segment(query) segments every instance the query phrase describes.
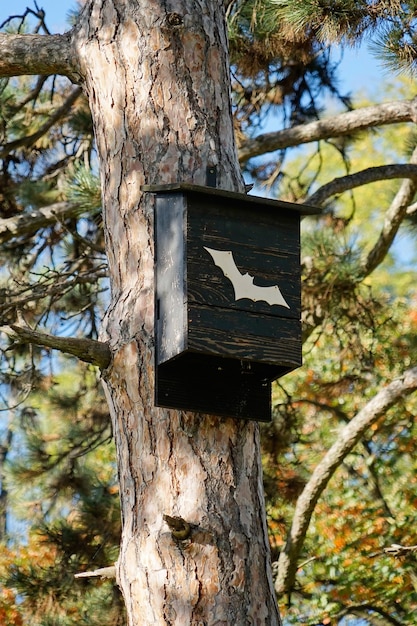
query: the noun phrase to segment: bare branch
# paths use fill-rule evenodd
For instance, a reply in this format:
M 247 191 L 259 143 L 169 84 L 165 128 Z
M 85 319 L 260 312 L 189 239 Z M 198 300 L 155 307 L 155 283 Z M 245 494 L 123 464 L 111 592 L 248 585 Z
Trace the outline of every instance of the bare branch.
M 396 557 L 401 557 L 407 555 L 407 553 L 412 553 L 417 552 L 417 545 L 408 546 L 404 546 L 399 544 L 394 543 L 387 547 L 386 547 L 379 551 L 370 555 L 369 554 L 369 558 L 374 558 L 381 555 L 386 554 Z
M 44 85 L 48 78 L 47 76 L 39 76 L 36 84 L 33 89 L 29 91 L 23 99 L 14 107 L 13 111 L 16 112 L 20 110 L 27 104 L 30 102 L 36 102 L 37 99 Z
M 399 229 L 402 222 L 407 214 L 407 210 L 414 197 L 417 190 L 417 179 L 409 179 L 403 181 L 385 216 L 383 227 L 376 243 L 362 264 L 362 272 L 364 276 L 369 275 L 382 261 L 385 257 Z M 417 149 L 416 147 L 410 160 L 410 164 L 417 165 Z
M 2 330 L 8 334 L 9 327 L 22 343 L 29 343 L 44 347 L 48 347 L 76 357 L 83 361 L 97 366 L 103 370 L 109 366 L 111 359 L 111 353 L 107 343 L 102 342 L 90 339 L 83 339 L 67 337 L 60 337 L 32 330 L 27 326 L 24 327 L 12 324 L 8 327 L 3 327 Z
M 384 259 L 389 251 L 402 223 L 406 217 L 412 215 L 416 210 L 417 204 L 411 204 L 417 191 L 417 147 L 413 153 L 409 164 L 394 164 L 367 169 L 348 176 L 337 178 L 321 188 L 311 195 L 306 202 L 317 205 L 323 202 L 326 198 L 335 193 L 339 193 L 350 188 L 378 180 L 392 178 L 407 177 L 401 184 L 399 190 L 386 213 L 381 231 L 373 247 L 367 255 L 362 259 L 357 278 L 363 279 L 375 270 Z M 322 323 L 326 314 L 326 308 L 321 304 L 313 309 L 308 306 L 304 307 L 303 318 L 303 343 L 310 336 L 314 329 Z M 308 257 L 302 261 L 307 268 Z
M 353 615 L 359 618 L 363 618 L 364 619 L 373 626 L 386 626 L 390 624 L 394 626 L 402 626 L 402 622 L 400 622 L 393 617 L 385 610 L 371 604 L 364 604 L 360 605 L 353 605 L 343 610 L 338 617 Z
M 77 573 L 73 576 L 76 578 L 92 577 L 111 578 L 116 578 L 116 568 L 114 565 L 107 567 L 101 568 L 91 571 Z
M 407 216 L 414 216 L 414 215 L 417 211 L 417 203 L 413 203 L 408 207 L 406 212 Z
M 48 206 L 28 212 L 24 212 L 10 218 L 0 219 L 0 243 L 4 243 L 18 236 L 27 236 L 36 233 L 39 229 L 68 218 L 80 215 L 83 211 L 78 205 L 68 202 L 59 202 Z
M 65 101 L 62 106 L 57 109 L 55 113 L 49 116 L 47 122 L 45 122 L 39 130 L 32 134 L 28 135 L 4 145 L 0 151 L 0 158 L 4 158 L 13 150 L 24 147 L 27 148 L 33 145 L 37 141 L 56 123 L 64 116 L 68 113 L 72 106 L 81 94 L 82 90 L 79 86 L 72 91 L 72 92 L 68 98 Z M 0 41 L 0 47 L 1 45 L 1 39 Z
M 391 164 L 382 166 L 368 168 L 350 175 L 339 177 L 324 185 L 306 199 L 305 203 L 310 205 L 321 206 L 325 200 L 334 195 L 342 193 L 348 190 L 374 182 L 384 180 L 403 178 L 409 178 L 417 181 L 417 165 L 411 164 Z
M 43 300 L 45 297 L 51 303 L 71 292 L 77 285 L 96 285 L 100 279 L 108 278 L 107 266 L 104 262 L 94 267 L 87 265 L 87 267 L 83 267 L 85 260 L 82 255 L 78 260 L 74 262 L 68 271 L 49 271 L 40 275 L 35 285 L 29 282 L 17 283 L 17 289 L 13 292 L 3 289 L 1 293 L 0 304 L 0 324 L 7 325 L 14 322 L 16 318 L 16 311 L 23 310 L 27 304 Z
M 417 121 L 417 101 L 414 99 L 409 101 L 399 101 L 366 107 L 357 110 L 339 114 L 332 117 L 287 129 L 263 134 L 255 138 L 246 140 L 239 146 L 239 162 L 244 163 L 250 158 L 274 151 L 296 146 L 310 142 L 349 135 L 362 130 L 383 125 Z
M 8 34 L 0 33 L 0 46 L 2 53 L 0 59 L 0 77 L 8 77 L 26 75 L 47 75 L 58 74 L 67 76 L 74 82 L 78 82 L 77 69 L 78 65 L 71 43 L 71 32 L 63 34 L 51 35 L 27 34 Z
M 279 557 L 278 573 L 275 588 L 278 594 L 282 594 L 292 589 L 294 583 L 297 567 L 297 563 L 314 509 L 319 498 L 337 469 L 345 458 L 360 440 L 367 429 L 401 398 L 411 393 L 417 389 L 417 366 L 407 370 L 400 378 L 396 379 L 380 391 L 364 407 L 342 430 L 338 438 L 315 469 L 311 477 L 297 501 L 293 519 L 284 548 Z

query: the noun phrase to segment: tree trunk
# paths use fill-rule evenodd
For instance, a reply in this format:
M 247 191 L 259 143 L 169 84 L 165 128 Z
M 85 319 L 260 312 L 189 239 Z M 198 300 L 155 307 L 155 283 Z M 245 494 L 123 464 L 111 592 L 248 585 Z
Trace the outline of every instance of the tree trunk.
M 72 38 L 78 54 L 84 90 L 88 96 L 93 117 L 100 161 L 105 232 L 111 284 L 111 301 L 105 321 L 105 339 L 109 341 L 113 359 L 103 376 L 113 421 L 117 449 L 123 520 L 123 531 L 117 576 L 125 599 L 130 625 L 280 624 L 272 582 L 265 514 L 257 423 L 162 409 L 154 407 L 153 334 L 153 194 L 141 192 L 141 185 L 181 181 L 205 184 L 207 166 L 216 166 L 219 188 L 242 191 L 243 185 L 236 154 L 230 108 L 229 73 L 223 0 L 91 0 L 86 6 Z

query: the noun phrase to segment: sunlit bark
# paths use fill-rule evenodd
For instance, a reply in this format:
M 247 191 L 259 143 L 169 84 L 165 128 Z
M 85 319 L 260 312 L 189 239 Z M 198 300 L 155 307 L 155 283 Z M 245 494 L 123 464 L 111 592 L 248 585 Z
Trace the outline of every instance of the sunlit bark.
M 277 131 L 265 133 L 253 138 L 249 138 L 242 142 L 239 148 L 239 160 L 243 163 L 249 159 L 259 155 L 296 146 L 307 143 L 338 137 L 347 136 L 371 128 L 404 122 L 417 122 L 417 108 L 416 99 L 408 101 L 400 101 L 380 104 L 362 108 L 332 116 L 316 121 Z
M 0 76 L 7 77 L 22 75 L 38 75 L 60 74 L 72 77 L 74 82 L 78 81 L 76 53 L 70 42 L 70 34 L 45 36 L 36 34 L 8 34 L 0 33 Z

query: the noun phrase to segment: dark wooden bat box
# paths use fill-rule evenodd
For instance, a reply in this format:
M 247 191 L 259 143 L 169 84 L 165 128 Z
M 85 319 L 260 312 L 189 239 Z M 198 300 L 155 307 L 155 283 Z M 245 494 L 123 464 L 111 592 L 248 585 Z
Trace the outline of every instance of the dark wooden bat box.
M 318 212 L 310 207 L 210 188 L 181 183 L 170 185 L 144 187 L 155 194 L 155 279 L 156 283 L 155 360 L 156 405 L 205 413 L 266 421 L 271 420 L 271 382 L 301 365 L 301 329 L 300 216 Z

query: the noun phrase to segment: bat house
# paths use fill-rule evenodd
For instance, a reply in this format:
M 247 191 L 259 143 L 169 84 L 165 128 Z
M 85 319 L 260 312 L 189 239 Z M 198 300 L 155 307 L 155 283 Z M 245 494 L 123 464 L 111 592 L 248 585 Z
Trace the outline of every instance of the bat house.
M 302 214 L 318 213 L 316 208 L 183 183 L 169 185 L 145 186 L 144 190 L 155 194 L 155 404 L 159 406 L 262 421 L 271 420 L 271 382 L 301 365 L 301 324 L 300 219 Z

